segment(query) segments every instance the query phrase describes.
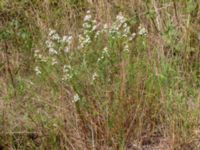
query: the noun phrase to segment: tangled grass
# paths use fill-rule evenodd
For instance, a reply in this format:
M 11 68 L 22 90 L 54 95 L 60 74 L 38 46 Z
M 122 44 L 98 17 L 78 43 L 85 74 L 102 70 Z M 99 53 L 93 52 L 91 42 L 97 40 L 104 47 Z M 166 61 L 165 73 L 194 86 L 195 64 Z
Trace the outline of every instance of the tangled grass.
M 159 1 L 153 0 L 146 1 L 142 0 L 115 0 L 111 1 L 103 0 L 94 1 L 62 0 L 58 1 L 52 0 L 41 1 L 37 0 L 23 0 L 19 1 L 3 0 L 0 4 L 0 108 L 0 149 L 74 149 L 139 149 L 158 149 L 162 150 L 171 149 L 200 149 L 199 139 L 200 91 L 200 17 L 198 0 L 179 1 L 169 0 L 163 0 Z

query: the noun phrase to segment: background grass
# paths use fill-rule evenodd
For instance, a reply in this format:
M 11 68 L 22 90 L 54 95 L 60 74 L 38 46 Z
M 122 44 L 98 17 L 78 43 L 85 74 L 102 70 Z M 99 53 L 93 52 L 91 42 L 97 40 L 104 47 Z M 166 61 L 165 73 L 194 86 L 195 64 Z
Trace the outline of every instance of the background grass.
M 94 1 L 90 0 L 13 0 L 0 0 L 0 7 L 0 116 L 0 149 L 124 149 L 157 149 L 199 149 L 199 144 L 200 73 L 200 23 L 199 0 L 118 0 L 109 1 L 105 0 Z M 91 43 L 78 50 L 78 35 L 84 32 L 82 25 L 84 16 L 89 9 L 94 19 L 101 25 L 106 23 L 110 26 L 116 21 L 115 17 L 121 12 L 127 18 L 126 22 L 130 27 L 130 33 L 136 33 L 136 37 L 128 43 L 126 38 L 118 37 L 114 35 L 103 33 L 96 38 L 93 37 L 97 30 L 90 32 Z M 61 54 L 56 57 L 58 64 L 52 66 L 51 62 L 52 56 L 49 56 L 45 42 L 48 38 L 49 28 L 56 30 L 60 36 L 69 35 L 75 37 L 72 42 L 70 54 Z M 73 68 L 69 70 L 70 80 L 62 80 L 63 74 L 63 65 L 69 65 Z M 40 62 L 34 54 L 38 50 L 44 56 L 48 58 L 47 62 Z M 148 30 L 147 35 L 138 35 L 139 25 Z M 41 68 L 39 76 L 35 74 L 34 69 L 37 65 Z M 73 103 L 73 98 L 76 93 L 81 99 Z M 128 52 L 123 50 L 126 43 L 130 48 Z M 93 82 L 92 78 L 95 72 L 98 76 Z M 108 47 L 108 54 L 103 51 L 104 47 Z M 98 58 L 103 57 L 101 62 L 97 63 Z

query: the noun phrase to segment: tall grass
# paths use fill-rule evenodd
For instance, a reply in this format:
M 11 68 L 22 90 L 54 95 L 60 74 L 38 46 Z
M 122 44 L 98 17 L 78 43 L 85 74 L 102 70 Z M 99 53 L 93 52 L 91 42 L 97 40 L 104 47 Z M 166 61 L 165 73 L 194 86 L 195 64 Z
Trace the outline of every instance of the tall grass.
M 199 149 L 199 139 L 200 65 L 200 16 L 198 0 L 179 1 L 169 0 L 151 0 L 147 1 L 141 0 L 115 0 L 111 1 L 103 0 L 94 1 L 64 0 L 57 1 L 53 0 L 38 1 L 24 0 L 20 1 L 2 0 L 0 4 L 0 103 L 0 149 L 122 149 L 195 149 Z

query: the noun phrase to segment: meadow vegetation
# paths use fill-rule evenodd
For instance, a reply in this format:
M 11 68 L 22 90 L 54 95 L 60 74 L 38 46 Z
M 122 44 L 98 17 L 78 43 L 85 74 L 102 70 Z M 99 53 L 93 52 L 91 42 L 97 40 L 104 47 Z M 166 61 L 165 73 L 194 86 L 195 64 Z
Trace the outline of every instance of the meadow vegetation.
M 0 0 L 0 150 L 30 150 L 34 149 L 61 150 L 144 150 L 200 150 L 200 21 L 199 0 L 62 0 Z

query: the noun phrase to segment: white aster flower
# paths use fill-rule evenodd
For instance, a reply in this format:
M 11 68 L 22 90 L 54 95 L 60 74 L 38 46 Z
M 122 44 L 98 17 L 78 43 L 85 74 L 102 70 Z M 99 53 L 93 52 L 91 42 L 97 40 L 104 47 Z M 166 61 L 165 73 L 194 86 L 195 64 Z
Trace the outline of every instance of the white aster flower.
M 45 43 L 48 48 L 54 47 L 54 43 L 50 40 L 46 40 L 46 42 Z
M 88 13 L 84 18 L 85 23 L 86 21 L 90 21 L 92 18 L 92 16 Z
M 36 75 L 40 75 L 41 73 L 41 72 L 38 66 L 36 66 L 34 70 L 35 70 Z
M 108 24 L 104 24 L 103 29 L 106 30 L 108 29 Z
M 72 102 L 74 102 L 74 103 L 80 100 L 80 98 L 78 94 L 75 94 L 73 98 Z
M 60 40 L 64 43 L 68 43 L 69 45 L 72 41 L 72 36 L 63 36 L 62 40 Z
M 55 49 L 51 47 L 50 49 L 49 47 L 49 54 L 51 55 L 58 54 L 58 53 Z
M 103 50 L 103 54 L 108 55 L 109 55 L 108 52 L 108 48 L 106 46 Z
M 138 29 L 139 29 L 138 34 L 141 35 L 147 35 L 148 32 L 146 28 L 141 26 L 141 24 Z
M 124 47 L 124 51 L 129 52 L 129 46 L 126 44 Z
M 122 14 L 121 11 L 117 16 L 116 18 L 117 20 L 118 21 L 122 24 L 123 23 L 127 20 L 126 19 Z
M 67 45 L 64 49 L 65 54 L 66 53 L 69 53 L 70 51 L 70 49 Z
M 58 64 L 58 61 L 54 58 L 52 58 L 52 65 L 55 66 L 53 65 Z
M 89 10 L 85 13 L 90 14 L 92 12 Z
M 95 72 L 92 76 L 92 81 L 96 80 L 98 76 L 99 75 Z
M 50 30 L 49 35 L 50 37 L 55 34 L 56 34 L 56 30 L 50 29 L 48 30 Z
M 87 29 L 90 28 L 91 28 L 91 24 L 86 22 L 84 23 L 83 24 L 83 28 Z
M 60 36 L 56 33 L 52 35 L 51 38 L 53 40 L 59 41 L 60 40 Z

